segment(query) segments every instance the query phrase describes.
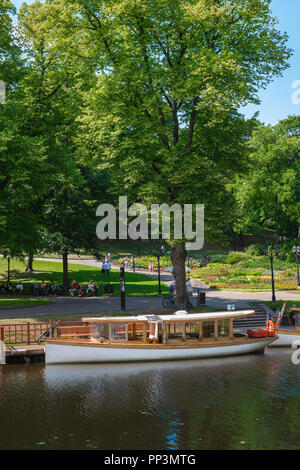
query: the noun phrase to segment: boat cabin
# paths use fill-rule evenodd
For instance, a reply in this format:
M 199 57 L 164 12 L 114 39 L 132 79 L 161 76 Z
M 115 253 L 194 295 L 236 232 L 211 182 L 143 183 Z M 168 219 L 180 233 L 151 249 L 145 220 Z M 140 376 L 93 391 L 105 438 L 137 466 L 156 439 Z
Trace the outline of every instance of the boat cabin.
M 88 325 L 89 331 L 89 339 L 84 332 L 81 336 L 92 342 L 101 344 L 110 343 L 124 343 L 139 344 L 143 343 L 172 345 L 203 342 L 203 343 L 221 340 L 231 340 L 235 337 L 247 337 L 247 335 L 234 333 L 233 324 L 234 319 L 239 318 L 243 318 L 254 314 L 253 310 L 244 311 L 188 314 L 184 311 L 180 311 L 173 315 L 164 315 L 158 316 L 154 315 L 114 317 L 86 317 L 81 320 Z M 59 334 L 60 338 L 67 339 L 68 336 L 74 340 L 74 336 L 80 336 L 67 332 Z

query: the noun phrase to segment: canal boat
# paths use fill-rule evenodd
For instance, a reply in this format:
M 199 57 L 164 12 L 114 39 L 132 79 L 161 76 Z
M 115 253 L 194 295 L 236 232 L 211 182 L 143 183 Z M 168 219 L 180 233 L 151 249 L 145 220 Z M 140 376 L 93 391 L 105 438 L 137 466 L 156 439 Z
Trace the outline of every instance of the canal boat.
M 172 315 L 149 315 L 114 317 L 93 317 L 83 318 L 81 325 L 74 326 L 70 325 L 60 328 L 56 337 L 46 338 L 45 353 L 45 360 L 46 364 L 125 362 L 153 361 L 204 358 L 229 356 L 253 353 L 260 351 L 277 339 L 276 336 L 254 338 L 234 330 L 233 321 L 237 318 L 244 318 L 254 314 L 254 310 L 246 310 L 242 311 L 187 314 L 185 311 L 179 311 Z

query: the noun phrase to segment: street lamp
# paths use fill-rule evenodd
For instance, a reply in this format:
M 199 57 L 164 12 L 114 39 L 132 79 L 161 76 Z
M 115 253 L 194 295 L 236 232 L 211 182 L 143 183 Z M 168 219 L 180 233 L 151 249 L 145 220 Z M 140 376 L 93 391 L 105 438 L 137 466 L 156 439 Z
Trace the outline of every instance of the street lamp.
M 297 254 L 296 255 L 297 272 L 297 284 L 298 288 L 300 286 L 299 269 L 298 254 L 300 254 L 300 246 L 294 246 L 293 249 L 293 253 Z
M 279 249 L 278 245 L 275 245 L 274 247 L 270 244 L 269 243 L 264 245 L 264 252 L 266 256 L 269 256 L 271 264 L 272 287 L 272 301 L 275 302 L 276 300 L 275 292 L 274 277 L 274 271 L 273 266 L 274 254 L 278 257 Z
M 161 287 L 160 270 L 160 257 L 164 255 L 165 253 L 165 247 L 162 245 L 157 253 L 154 247 L 152 249 L 152 254 L 157 257 L 158 265 L 158 292 L 160 296 L 161 294 Z

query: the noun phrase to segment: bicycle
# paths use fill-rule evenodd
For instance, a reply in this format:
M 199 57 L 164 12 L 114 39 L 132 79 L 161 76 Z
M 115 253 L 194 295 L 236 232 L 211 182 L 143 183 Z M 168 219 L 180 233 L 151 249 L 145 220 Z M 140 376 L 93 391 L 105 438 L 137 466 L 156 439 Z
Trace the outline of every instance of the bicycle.
M 169 308 L 173 305 L 175 305 L 175 299 L 174 295 L 171 294 L 168 296 L 163 297 L 162 302 L 162 306 L 165 308 Z
M 169 296 L 163 297 L 162 302 L 162 306 L 167 309 L 168 308 L 172 307 L 170 306 L 175 306 L 175 296 L 171 294 Z M 189 310 L 194 309 L 194 307 L 192 303 L 190 301 L 188 297 L 187 299 L 187 307 Z

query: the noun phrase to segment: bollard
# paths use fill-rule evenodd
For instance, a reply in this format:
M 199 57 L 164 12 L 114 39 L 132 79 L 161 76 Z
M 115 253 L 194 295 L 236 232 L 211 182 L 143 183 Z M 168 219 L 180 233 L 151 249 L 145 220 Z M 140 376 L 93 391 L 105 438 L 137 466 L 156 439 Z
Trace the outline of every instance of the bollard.
M 120 270 L 120 288 L 121 306 L 121 310 L 124 311 L 126 310 L 126 303 L 125 284 L 125 271 L 124 267 L 121 267 Z
M 5 344 L 4 339 L 4 326 L 0 327 L 0 364 L 6 364 Z

